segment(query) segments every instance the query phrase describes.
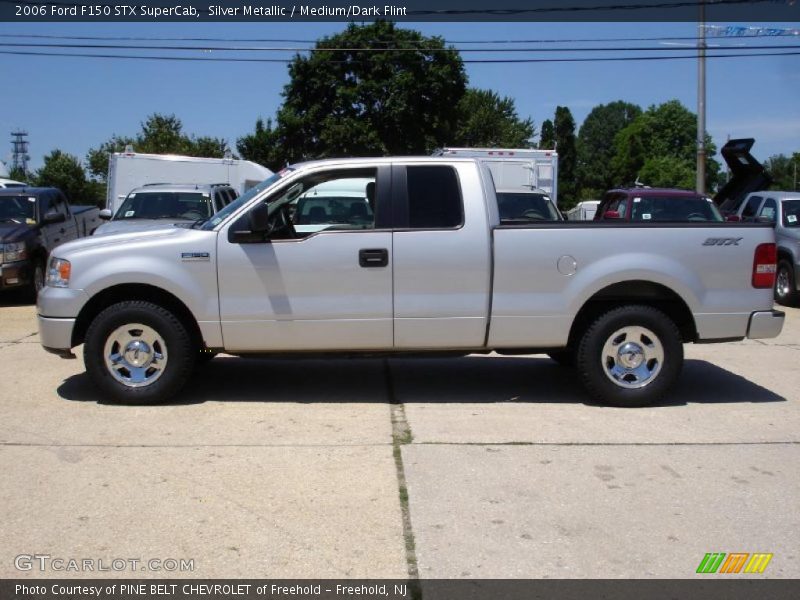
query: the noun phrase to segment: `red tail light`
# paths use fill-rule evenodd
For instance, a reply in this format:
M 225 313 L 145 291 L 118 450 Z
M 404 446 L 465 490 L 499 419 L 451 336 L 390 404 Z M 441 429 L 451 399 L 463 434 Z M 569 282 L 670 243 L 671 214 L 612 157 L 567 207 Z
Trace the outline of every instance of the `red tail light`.
M 757 246 L 755 251 L 752 275 L 752 286 L 755 288 L 771 288 L 775 286 L 777 254 L 776 244 L 772 243 L 765 243 Z

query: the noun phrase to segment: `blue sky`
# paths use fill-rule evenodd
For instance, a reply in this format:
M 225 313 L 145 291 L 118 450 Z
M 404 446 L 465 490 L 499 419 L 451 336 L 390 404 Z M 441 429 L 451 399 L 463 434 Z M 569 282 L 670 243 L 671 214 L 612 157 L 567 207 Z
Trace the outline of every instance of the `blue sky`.
M 42 156 L 56 147 L 83 158 L 90 147 L 98 145 L 112 134 L 134 134 L 145 117 L 153 112 L 174 113 L 182 119 L 187 132 L 223 137 L 233 146 L 237 137 L 252 131 L 257 116 L 272 117 L 281 102 L 280 93 L 289 76 L 284 64 L 211 63 L 134 61 L 0 55 L 0 69 L 5 83 L 0 112 L 0 160 L 9 160 L 9 131 L 16 126 L 28 129 L 33 169 L 41 165 Z M 677 98 L 694 112 L 697 98 L 697 66 L 694 60 L 650 62 L 466 65 L 471 86 L 489 88 L 515 99 L 520 115 L 533 117 L 538 129 L 544 119 L 551 118 L 557 105 L 569 106 L 579 125 L 594 105 L 620 99 L 646 106 Z M 756 137 L 755 155 L 762 160 L 773 154 L 800 151 L 800 56 L 709 60 L 707 85 L 708 129 L 719 148 L 728 137 Z M 288 23 L 280 24 L 236 23 L 78 23 L 1 23 L 1 34 L 21 34 L 201 37 L 315 38 L 342 30 L 342 23 Z M 697 32 L 693 23 L 427 23 L 403 25 L 450 40 L 691 36 Z M 769 38 L 748 39 L 751 44 L 776 43 Z M 778 27 L 799 27 L 785 22 Z

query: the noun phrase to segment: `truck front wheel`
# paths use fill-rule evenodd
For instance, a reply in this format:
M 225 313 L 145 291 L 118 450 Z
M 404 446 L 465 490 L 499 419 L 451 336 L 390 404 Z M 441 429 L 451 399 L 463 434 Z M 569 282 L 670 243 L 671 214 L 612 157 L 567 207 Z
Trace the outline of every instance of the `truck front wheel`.
M 628 305 L 611 310 L 597 318 L 586 331 L 580 342 L 577 354 L 577 365 L 585 387 L 594 398 L 605 404 L 623 407 L 635 407 L 648 405 L 660 400 L 677 379 L 683 363 L 683 349 L 681 336 L 674 322 L 660 310 L 645 305 Z
M 174 314 L 162 307 L 146 301 L 125 301 L 110 306 L 101 312 L 92 322 L 87 331 L 84 348 L 84 360 L 87 372 L 95 385 L 107 396 L 116 401 L 130 403 L 152 403 L 167 400 L 183 387 L 190 376 L 197 354 L 192 338 L 184 325 Z

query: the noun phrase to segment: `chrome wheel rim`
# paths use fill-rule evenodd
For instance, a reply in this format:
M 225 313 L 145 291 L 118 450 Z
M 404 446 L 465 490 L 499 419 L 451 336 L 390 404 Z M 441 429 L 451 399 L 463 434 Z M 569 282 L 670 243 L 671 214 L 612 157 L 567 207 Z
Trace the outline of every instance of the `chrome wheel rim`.
M 650 330 L 644 327 L 636 326 L 626 326 L 615 331 L 607 340 L 603 347 L 601 361 L 604 373 L 614 384 L 627 389 L 641 388 L 651 383 L 657 376 L 663 366 L 664 358 L 664 350 L 660 339 Z
M 788 270 L 785 268 L 780 268 L 777 275 L 776 282 L 776 290 L 779 296 L 783 297 L 787 296 L 790 292 L 790 280 Z
M 152 328 L 146 325 L 138 323 L 131 323 L 117 328 L 107 338 L 104 350 L 105 364 L 107 369 L 114 379 L 128 387 L 144 387 L 152 384 L 160 378 L 163 373 L 168 361 L 167 348 L 163 338 Z

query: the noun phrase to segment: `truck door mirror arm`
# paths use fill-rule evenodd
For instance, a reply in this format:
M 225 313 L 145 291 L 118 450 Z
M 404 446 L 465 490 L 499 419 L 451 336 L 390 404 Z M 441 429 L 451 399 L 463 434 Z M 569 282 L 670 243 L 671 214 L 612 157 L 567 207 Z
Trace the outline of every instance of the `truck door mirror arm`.
M 229 241 L 232 243 L 242 244 L 249 243 L 261 243 L 268 242 L 272 227 L 272 223 L 270 219 L 268 204 L 262 203 L 253 208 L 245 217 L 234 224 L 229 231 Z

